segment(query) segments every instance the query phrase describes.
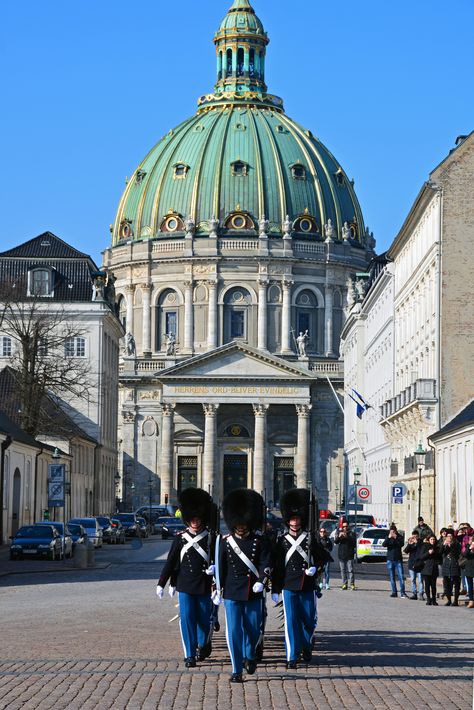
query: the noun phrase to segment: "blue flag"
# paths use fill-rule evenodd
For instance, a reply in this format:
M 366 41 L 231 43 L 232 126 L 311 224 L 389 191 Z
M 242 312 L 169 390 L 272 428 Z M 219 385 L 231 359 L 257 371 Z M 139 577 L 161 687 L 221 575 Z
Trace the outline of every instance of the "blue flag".
M 356 412 L 358 418 L 361 419 L 365 411 L 371 407 L 361 395 L 352 387 L 352 392 L 357 396 L 355 397 L 349 394 L 349 396 L 356 404 L 357 409 Z

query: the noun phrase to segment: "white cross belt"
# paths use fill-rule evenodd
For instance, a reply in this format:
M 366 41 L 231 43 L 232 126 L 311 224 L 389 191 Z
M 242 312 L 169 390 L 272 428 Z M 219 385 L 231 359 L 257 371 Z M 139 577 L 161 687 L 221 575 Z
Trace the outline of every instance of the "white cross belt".
M 209 553 L 204 550 L 199 543 L 202 539 L 203 540 L 208 537 L 208 531 L 206 530 L 201 533 L 194 537 L 193 537 L 187 532 L 183 533 L 182 537 L 186 542 L 181 551 L 180 560 L 182 561 L 184 557 L 191 548 L 194 548 L 201 556 L 208 566 L 209 562 Z
M 300 535 L 296 540 L 289 534 L 286 535 L 285 538 L 291 546 L 286 555 L 285 560 L 285 565 L 286 567 L 295 552 L 298 552 L 303 558 L 307 563 L 309 567 L 309 563 L 310 565 L 309 554 L 301 547 L 301 543 L 308 537 L 306 532 Z

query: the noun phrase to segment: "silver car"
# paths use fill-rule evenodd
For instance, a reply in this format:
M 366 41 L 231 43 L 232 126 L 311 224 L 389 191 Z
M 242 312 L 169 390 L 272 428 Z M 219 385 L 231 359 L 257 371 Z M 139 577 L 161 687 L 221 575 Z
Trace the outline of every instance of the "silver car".
M 74 518 L 70 519 L 69 523 L 78 524 L 82 526 L 86 531 L 88 540 L 91 540 L 94 546 L 94 547 L 101 548 L 103 543 L 103 534 L 102 529 L 96 517 L 90 517 L 88 518 Z

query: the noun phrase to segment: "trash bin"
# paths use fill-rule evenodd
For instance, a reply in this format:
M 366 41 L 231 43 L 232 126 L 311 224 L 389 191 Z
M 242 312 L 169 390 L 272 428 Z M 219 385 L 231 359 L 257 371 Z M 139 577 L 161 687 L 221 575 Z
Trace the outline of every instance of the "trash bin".
M 87 561 L 88 559 L 87 554 L 87 550 L 86 545 L 82 544 L 76 544 L 74 552 L 73 561 L 73 567 L 83 569 L 87 568 Z
M 88 540 L 87 545 L 87 566 L 90 567 L 94 567 L 95 565 L 95 548 L 93 542 L 90 540 Z

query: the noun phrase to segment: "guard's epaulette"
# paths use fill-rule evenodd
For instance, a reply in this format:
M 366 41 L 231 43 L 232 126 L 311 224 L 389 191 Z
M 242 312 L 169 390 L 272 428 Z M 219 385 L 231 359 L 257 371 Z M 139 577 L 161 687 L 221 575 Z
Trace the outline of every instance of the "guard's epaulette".
M 185 531 L 181 531 L 177 533 L 178 534 L 176 535 L 181 537 L 185 532 L 186 534 L 187 530 L 183 530 Z
M 223 536 L 223 540 L 227 540 L 230 536 L 231 538 L 231 533 L 229 533 Z

